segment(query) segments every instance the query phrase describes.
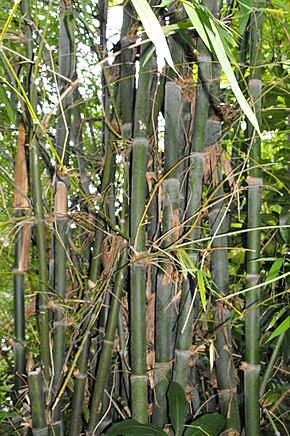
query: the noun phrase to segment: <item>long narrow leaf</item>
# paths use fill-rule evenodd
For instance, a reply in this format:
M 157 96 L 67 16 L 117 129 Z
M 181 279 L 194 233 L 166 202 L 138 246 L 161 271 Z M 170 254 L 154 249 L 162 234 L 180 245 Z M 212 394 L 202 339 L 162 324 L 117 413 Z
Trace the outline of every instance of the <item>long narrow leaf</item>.
M 290 327 L 290 316 L 288 316 L 274 331 L 267 340 L 266 343 L 267 343 L 276 337 L 287 331 Z
M 204 280 L 203 273 L 201 270 L 197 270 L 196 273 L 197 280 L 198 284 L 199 292 L 201 300 L 202 305 L 204 310 L 206 310 L 206 297 Z
M 200 37 L 209 49 L 215 53 L 222 67 L 233 92 L 242 110 L 259 135 L 261 134 L 258 122 L 256 117 L 243 94 L 238 84 L 227 55 L 229 51 L 229 46 L 225 50 L 224 44 L 226 43 L 222 39 L 215 23 L 208 14 L 208 16 L 204 15 L 205 20 L 201 20 L 199 15 L 195 9 L 195 5 L 185 2 L 184 6 L 187 13 L 194 26 L 199 34 Z
M 145 30 L 148 36 L 153 43 L 156 47 L 157 55 L 166 60 L 171 68 L 176 72 L 174 65 L 167 42 L 161 27 L 159 23 L 157 18 L 153 12 L 150 6 L 146 0 L 132 0 L 132 3 L 138 14 L 141 20 Z

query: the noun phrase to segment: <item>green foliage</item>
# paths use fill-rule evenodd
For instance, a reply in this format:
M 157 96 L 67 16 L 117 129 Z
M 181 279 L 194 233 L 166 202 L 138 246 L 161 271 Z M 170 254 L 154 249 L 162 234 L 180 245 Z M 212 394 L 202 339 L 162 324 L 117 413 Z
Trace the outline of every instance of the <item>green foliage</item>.
M 221 431 L 224 425 L 225 420 L 220 414 L 216 413 L 209 413 L 193 421 L 188 427 L 183 436 L 201 436 L 205 435 L 209 436 L 217 436 Z
M 152 424 L 141 424 L 136 421 L 137 420 L 129 419 L 124 421 L 114 424 L 110 429 L 106 431 L 106 434 L 109 435 L 132 436 L 137 434 L 141 436 L 146 436 L 153 435 L 151 436 L 163 435 L 167 434 L 162 430 Z
M 54 368 L 48 368 L 48 385 L 43 387 L 47 420 L 58 425 L 57 408 L 66 431 L 75 436 L 91 432 L 88 424 L 92 418 L 95 434 L 148 435 L 173 433 L 177 435 L 217 435 L 230 427 L 226 394 L 229 390 L 229 365 L 221 365 L 224 350 L 233 368 L 238 411 L 246 390 L 241 380 L 245 357 L 245 317 L 259 312 L 261 330 L 258 343 L 261 378 L 266 380 L 258 405 L 263 412 L 260 422 L 262 433 L 266 435 L 289 428 L 289 402 L 285 396 L 289 388 L 284 371 L 289 365 L 289 256 L 290 232 L 289 195 L 289 47 L 286 33 L 288 5 L 276 0 L 259 7 L 251 0 L 212 2 L 212 11 L 202 2 L 182 2 L 164 1 L 159 5 L 138 0 L 122 5 L 94 0 L 66 2 L 66 8 L 62 13 L 67 20 L 68 39 L 61 41 L 59 1 L 23 0 L 19 4 L 4 0 L 0 14 L 1 53 L 0 66 L 0 346 L 0 427 L 3 434 L 17 434 L 24 425 L 32 432 L 31 398 L 25 368 L 22 389 L 15 393 L 16 321 L 25 328 L 25 356 L 23 366 L 31 371 L 43 367 L 41 315 L 48 314 L 47 349 L 51 357 L 55 354 L 57 334 L 62 333 L 61 352 L 54 356 L 61 377 L 50 378 Z M 250 48 L 249 25 L 254 11 L 263 13 L 262 63 L 261 128 L 261 161 L 255 160 L 252 154 L 257 138 L 249 136 L 249 121 L 258 128 L 248 101 L 249 57 Z M 263 179 L 260 253 L 250 262 L 261 267 L 261 275 L 252 287 L 247 282 L 247 236 L 257 229 L 248 229 L 249 167 L 258 167 Z M 19 120 L 26 126 L 25 157 L 29 175 L 27 195 L 28 205 L 19 219 L 13 206 Z M 144 199 L 134 232 L 142 236 L 142 247 L 137 249 L 127 235 L 137 208 L 132 207 L 132 148 L 141 145 L 135 133 L 148 139 L 142 150 L 142 169 L 136 171 L 137 200 Z M 61 180 L 68 189 L 68 211 L 65 217 L 65 237 L 56 221 L 56 184 Z M 31 240 L 24 257 L 30 264 L 18 272 L 15 239 L 28 224 L 32 229 Z M 200 113 L 217 127 L 218 137 L 214 138 L 207 126 L 196 152 L 192 141 Z M 23 277 L 25 317 L 21 318 L 14 305 L 14 277 Z M 197 183 L 190 192 L 188 179 L 196 172 L 194 164 L 197 154 L 205 171 L 197 182 L 203 186 L 201 196 L 193 206 Z M 77 66 L 70 76 L 61 78 L 59 48 L 67 49 Z M 166 87 L 170 84 L 177 88 L 180 98 L 173 120 L 168 119 Z M 148 425 L 135 415 L 140 401 L 132 401 L 131 380 L 142 381 L 142 410 Z M 132 331 L 132 313 L 142 324 L 143 353 L 128 348 L 134 334 L 139 344 L 141 328 Z M 200 63 L 200 37 L 210 49 L 206 60 L 210 76 L 205 80 Z M 35 184 L 31 177 L 35 161 L 39 166 L 40 202 L 33 198 Z M 44 227 L 46 266 L 39 261 L 43 250 L 37 233 L 40 222 Z M 136 289 L 144 299 L 139 298 L 129 283 L 134 267 L 142 277 Z M 245 306 L 245 296 L 261 286 L 261 299 Z M 220 290 L 215 269 L 219 255 L 227 257 L 228 267 L 219 270 Z M 171 179 L 175 183 L 176 203 L 163 187 Z M 132 357 L 142 361 L 142 373 L 132 374 Z M 168 149 L 180 160 L 168 172 Z M 153 360 L 161 340 L 165 349 L 163 361 Z M 170 64 L 158 72 L 156 52 Z M 200 111 L 200 91 L 205 91 L 208 109 Z M 180 383 L 173 382 L 179 362 L 184 364 Z M 217 217 L 214 238 L 209 223 L 212 209 Z M 55 151 L 66 142 L 66 164 Z M 124 13 L 122 29 L 113 29 L 122 9 Z M 58 283 L 66 277 L 66 294 L 60 295 Z M 63 269 L 56 281 L 55 264 L 59 258 Z M 139 17 L 152 43 L 138 38 L 145 37 Z M 78 422 L 79 428 L 68 429 L 71 422 Z M 63 89 L 70 92 L 59 101 Z M 40 154 L 32 155 L 36 143 Z M 58 145 L 60 131 L 65 137 Z M 39 303 L 44 296 L 45 304 L 40 308 Z M 162 314 L 160 327 L 157 309 Z M 97 398 L 92 409 L 94 391 Z M 243 428 L 244 415 L 239 412 Z M 141 97 L 136 106 L 139 89 Z
M 169 416 L 174 430 L 176 435 L 182 435 L 183 433 L 185 421 L 186 421 L 188 404 L 186 400 L 184 390 L 179 384 L 175 382 L 171 382 L 167 393 L 169 409 Z

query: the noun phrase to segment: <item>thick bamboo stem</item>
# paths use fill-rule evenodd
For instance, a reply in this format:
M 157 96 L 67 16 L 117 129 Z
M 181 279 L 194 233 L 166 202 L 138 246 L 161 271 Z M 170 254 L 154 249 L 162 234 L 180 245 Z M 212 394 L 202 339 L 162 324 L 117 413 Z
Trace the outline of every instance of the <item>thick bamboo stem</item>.
M 260 288 L 256 288 L 246 295 L 246 305 L 247 315 L 245 321 L 246 349 L 246 363 L 244 373 L 245 391 L 245 420 L 246 436 L 256 436 L 260 435 L 259 379 L 260 375 L 260 361 L 259 350 L 260 328 L 260 310 L 259 306 L 260 296 Z M 261 159 L 261 145 L 260 140 L 251 126 L 248 127 L 248 136 L 250 143 L 250 165 L 248 181 L 248 228 L 253 230 L 248 233 L 247 242 L 248 253 L 247 258 L 247 287 L 255 286 L 259 283 L 261 265 L 259 260 L 261 243 L 261 231 L 256 229 L 260 228 L 261 222 L 262 188 L 263 182 L 261 176 L 261 170 L 258 166 Z M 256 114 L 259 124 L 261 123 L 261 93 L 262 89 L 261 72 L 261 44 L 262 22 L 262 12 L 258 11 L 263 6 L 263 1 L 254 2 L 258 12 L 252 12 L 250 24 L 250 69 L 249 92 L 255 108 Z
M 30 237 L 31 231 L 30 226 L 23 226 L 17 231 L 15 242 L 15 247 L 14 280 L 14 331 L 15 335 L 14 352 L 15 391 L 17 396 L 20 389 L 24 387 L 24 376 L 26 372 L 25 365 L 25 330 L 24 307 L 25 278 L 24 273 L 28 271 L 29 267 L 29 253 Z M 13 207 L 15 211 L 15 219 L 20 218 L 25 216 L 25 212 L 30 207 L 26 196 L 28 189 L 28 179 L 26 157 L 25 149 L 26 137 L 24 123 L 20 122 L 19 127 L 19 131 L 17 151 L 15 163 L 15 174 L 14 179 L 15 185 Z
M 231 328 L 230 324 L 231 314 L 229 307 L 220 302 L 215 305 L 214 309 L 216 326 L 215 340 L 216 360 L 215 358 L 218 386 L 218 392 L 222 415 L 226 418 L 226 428 L 231 430 L 240 431 L 240 421 L 238 403 L 236 377 L 232 351 L 232 347 Z M 217 155 L 216 165 L 212 170 L 211 181 L 215 190 L 215 194 L 213 198 L 214 206 L 210 209 L 209 216 L 209 220 L 210 232 L 213 238 L 209 243 L 213 249 L 211 256 L 213 286 L 217 293 L 223 297 L 229 294 L 228 250 L 228 237 L 226 236 L 215 238 L 216 235 L 225 234 L 228 232 L 228 217 L 224 197 L 224 193 L 220 163 L 221 156 Z M 217 144 L 221 137 L 221 122 L 210 119 L 207 124 L 208 140 L 207 145 Z M 215 183 L 221 184 L 217 190 Z
M 100 412 L 100 407 L 102 399 L 112 352 L 118 320 L 121 300 L 125 281 L 126 279 L 126 273 L 125 269 L 127 264 L 127 251 L 125 248 L 121 254 L 115 280 L 114 287 L 106 329 L 105 339 L 104 339 L 100 358 L 97 371 L 92 399 L 90 418 L 88 426 L 88 435 L 92 434 L 97 423 Z
M 28 379 L 30 399 L 31 406 L 32 412 L 32 430 L 33 436 L 48 436 L 48 427 L 46 421 L 45 407 L 45 403 L 43 393 L 42 379 L 41 370 L 37 369 L 28 373 Z
M 56 310 L 54 314 L 54 319 L 53 372 L 53 383 L 52 387 L 56 395 L 60 386 L 63 375 L 63 368 L 65 357 L 65 330 L 66 330 L 64 313 L 61 307 L 66 296 L 66 272 L 67 262 L 66 247 L 67 195 L 67 187 L 63 181 L 58 181 L 56 185 L 55 200 L 55 221 L 56 226 L 55 247 L 55 277 L 54 284 L 57 297 L 57 303 Z M 63 426 L 61 413 L 62 403 L 60 400 L 52 413 L 52 427 L 56 435 L 63 434 Z
M 148 97 L 150 74 L 142 64 L 149 45 L 143 45 L 141 49 L 139 82 L 136 97 L 134 123 L 134 135 L 132 155 L 132 178 L 130 214 L 130 237 L 133 250 L 132 262 L 130 270 L 130 308 L 131 330 L 131 391 L 132 413 L 133 418 L 142 423 L 147 422 L 147 383 L 146 360 L 146 266 L 141 262 L 140 257 L 145 251 L 145 224 L 140 222 L 146 203 L 147 190 L 146 181 L 148 141 L 149 107 Z
M 38 321 L 40 341 L 40 351 L 42 363 L 42 370 L 45 383 L 48 383 L 50 376 L 50 355 L 49 332 L 49 319 L 47 307 L 48 299 L 46 285 L 48 281 L 46 235 L 45 223 L 43 206 L 39 146 L 35 136 L 36 132 L 31 117 L 27 113 L 28 121 L 28 134 L 30 166 L 31 183 L 33 198 L 36 234 L 39 268 L 39 277 L 40 283 L 38 297 Z M 36 112 L 37 102 L 37 93 L 34 75 L 34 61 L 28 67 L 28 71 L 29 83 L 27 83 L 28 95 L 32 107 Z M 33 40 L 32 27 L 28 24 L 24 27 L 27 34 L 27 41 L 25 45 L 27 58 L 33 60 Z M 28 22 L 31 18 L 31 5 L 29 0 L 24 0 L 21 4 L 22 11 Z
M 61 0 L 60 1 L 59 41 L 58 70 L 58 92 L 60 96 L 68 85 L 68 80 L 72 80 L 76 70 L 75 65 L 75 54 L 74 31 L 74 25 L 73 6 L 72 2 L 68 2 Z M 61 161 L 66 165 L 68 161 L 68 151 L 71 128 L 71 111 L 70 107 L 73 101 L 73 93 L 70 93 L 63 98 L 59 107 L 56 134 L 56 150 Z
M 203 175 L 206 122 L 208 117 L 209 101 L 209 87 L 211 56 L 204 44 L 199 40 L 198 70 L 199 78 L 198 88 L 196 94 L 193 137 L 191 146 L 189 174 L 187 192 L 187 201 L 186 218 L 190 224 L 194 221 L 193 217 L 200 205 Z M 183 285 L 178 326 L 177 340 L 176 344 L 173 380 L 185 388 L 186 382 L 187 368 L 192 337 L 192 322 L 194 306 L 192 299 L 195 295 L 196 284 L 190 279 L 183 281 Z M 197 248 L 194 241 L 198 237 L 199 231 L 197 227 L 193 227 L 188 236 L 190 243 L 188 253 L 194 265 L 197 265 Z
M 159 271 L 157 278 L 156 299 L 156 336 L 155 341 L 157 345 L 155 350 L 156 368 L 154 373 L 155 377 L 155 396 L 156 400 L 154 411 L 153 419 L 156 424 L 162 426 L 166 423 L 167 417 L 167 404 L 163 400 L 166 394 L 171 377 L 174 345 L 176 330 L 176 310 L 173 301 L 176 290 L 176 279 L 174 279 L 174 273 L 172 263 L 168 261 L 161 266 L 163 271 Z M 173 82 L 167 82 L 165 89 L 165 155 L 164 172 L 166 173 L 177 163 L 180 158 L 180 146 L 182 130 L 181 121 L 182 99 L 181 87 Z M 163 213 L 162 230 L 164 234 L 169 234 L 163 244 L 164 248 L 167 247 L 179 237 L 179 183 L 180 167 L 178 166 L 170 174 L 170 178 L 164 180 L 163 185 L 164 194 L 163 203 Z
M 87 372 L 88 354 L 90 342 L 90 335 L 86 334 L 84 342 L 82 345 L 82 351 L 79 358 L 77 366 L 76 377 L 74 389 L 74 393 L 72 402 L 71 413 L 68 427 L 70 436 L 79 436 L 82 429 L 82 410 L 84 395 L 85 388 L 85 384 L 87 377 Z

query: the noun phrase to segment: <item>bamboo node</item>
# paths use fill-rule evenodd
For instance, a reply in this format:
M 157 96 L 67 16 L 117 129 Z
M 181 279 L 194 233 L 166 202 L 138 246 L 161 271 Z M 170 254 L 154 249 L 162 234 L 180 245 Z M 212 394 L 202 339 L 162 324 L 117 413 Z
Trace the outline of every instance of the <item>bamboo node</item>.
M 255 365 L 256 364 L 250 364 L 247 362 L 242 362 L 240 368 L 242 371 L 258 373 L 260 372 L 260 368 L 261 368 L 259 364 Z
M 194 100 L 195 99 L 196 91 L 196 84 L 194 80 L 193 79 L 191 74 L 189 74 L 182 76 L 182 77 L 175 80 L 175 83 L 180 86 L 182 90 L 182 94 L 184 101 L 188 101 L 189 102 Z
M 247 182 L 249 186 L 263 186 L 263 179 L 261 178 L 257 178 L 249 176 L 246 178 L 246 182 Z
M 225 389 L 218 389 L 218 394 L 224 394 L 228 393 L 230 394 L 235 393 L 237 392 L 237 388 L 236 386 L 231 388 Z
M 131 374 L 131 382 L 138 381 L 144 381 L 148 379 L 147 374 L 146 376 L 142 375 L 135 375 Z

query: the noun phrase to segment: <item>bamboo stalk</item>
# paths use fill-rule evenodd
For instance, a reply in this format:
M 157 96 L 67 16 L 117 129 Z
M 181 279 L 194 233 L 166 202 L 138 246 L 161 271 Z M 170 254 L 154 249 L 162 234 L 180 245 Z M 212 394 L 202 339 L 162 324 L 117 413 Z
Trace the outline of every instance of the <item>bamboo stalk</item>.
M 194 215 L 200 206 L 203 174 L 205 137 L 206 129 L 206 122 L 208 117 L 209 101 L 209 87 L 211 56 L 207 49 L 199 38 L 198 72 L 199 78 L 199 82 L 196 94 L 194 121 L 194 127 L 192 139 L 190 158 L 186 205 L 187 205 L 186 218 L 190 224 Z M 183 280 L 183 285 L 178 323 L 177 342 L 176 340 L 173 380 L 185 388 L 187 376 L 187 368 L 192 337 L 192 321 L 194 310 L 194 305 L 192 301 L 196 284 L 190 280 Z M 196 266 L 198 257 L 197 255 L 196 246 L 193 241 L 198 237 L 199 231 L 197 227 L 193 227 L 188 236 L 190 242 L 188 254 L 193 262 Z
M 116 328 L 117 328 L 120 305 L 124 284 L 126 279 L 125 268 L 127 264 L 127 250 L 123 248 L 118 266 L 118 270 L 116 274 L 112 299 L 111 302 L 106 331 L 98 366 L 92 400 L 90 417 L 88 427 L 88 435 L 93 434 L 93 432 L 98 420 L 98 416 L 101 412 L 100 407 L 105 385 L 115 337 Z
M 218 392 L 222 415 L 226 418 L 226 428 L 240 432 L 240 421 L 238 403 L 236 378 L 232 352 L 231 325 L 230 327 L 231 313 L 229 307 L 218 301 L 215 305 L 214 311 L 216 324 L 215 343 L 216 356 L 215 360 L 218 386 Z M 209 218 L 210 233 L 213 238 L 209 243 L 213 249 L 211 255 L 212 279 L 214 288 L 218 294 L 224 297 L 228 295 L 229 289 L 228 254 L 228 249 L 223 249 L 228 246 L 228 237 L 226 236 L 215 238 L 216 235 L 222 234 L 226 235 L 228 231 L 228 219 L 224 197 L 223 181 L 220 167 L 220 163 L 221 156 L 216 156 L 216 166 L 212 169 L 213 173 L 211 179 L 215 193 L 213 197 L 214 206 L 210 209 Z M 207 122 L 208 141 L 207 145 L 217 144 L 221 137 L 221 122 L 211 119 Z M 221 185 L 216 189 L 215 183 Z
M 39 277 L 40 283 L 38 297 L 38 324 L 40 340 L 40 351 L 42 363 L 42 370 L 45 383 L 48 383 L 50 376 L 50 361 L 49 328 L 49 317 L 47 308 L 48 298 L 46 285 L 48 281 L 46 235 L 42 195 L 39 145 L 35 135 L 35 127 L 29 114 L 27 112 L 28 126 L 29 157 L 30 165 L 31 187 L 32 188 L 35 222 L 39 267 Z M 27 77 L 31 79 L 27 85 L 29 98 L 31 106 L 36 112 L 37 102 L 37 93 L 34 75 L 34 63 L 32 62 L 28 67 Z M 25 45 L 27 59 L 33 59 L 33 42 L 32 27 L 26 23 L 25 28 L 27 35 L 27 41 Z M 28 23 L 31 18 L 31 5 L 29 0 L 23 0 L 21 3 L 22 12 L 26 17 Z
M 79 359 L 77 365 L 77 369 L 75 375 L 76 380 L 75 381 L 73 398 L 72 400 L 71 413 L 68 427 L 70 436 L 79 436 L 82 429 L 82 410 L 86 379 L 87 377 L 87 370 L 88 356 L 90 341 L 90 334 L 86 334 L 85 340 L 82 346 L 82 351 Z
M 60 0 L 59 36 L 58 67 L 58 92 L 60 96 L 68 85 L 68 80 L 72 80 L 76 70 L 75 65 L 75 54 L 74 31 L 73 1 Z M 63 98 L 58 111 L 56 135 L 56 151 L 64 164 L 68 164 L 68 151 L 71 128 L 71 111 L 70 107 L 73 101 L 73 93 L 70 93 Z
M 260 296 L 260 288 L 257 288 L 246 295 L 246 310 L 248 311 L 245 321 L 246 349 L 246 363 L 244 373 L 244 381 L 245 385 L 244 394 L 246 435 L 256 436 L 260 434 L 259 382 L 260 370 L 259 342 L 260 334 L 260 310 L 259 306 Z M 261 146 L 260 139 L 256 134 L 252 127 L 248 126 L 248 137 L 250 141 L 250 165 L 248 181 L 248 228 L 253 229 L 260 228 L 261 222 L 262 186 L 261 169 L 257 166 L 261 159 Z M 252 12 L 250 23 L 250 70 L 249 93 L 254 104 L 258 121 L 261 125 L 261 92 L 262 88 L 261 73 L 261 46 L 262 24 L 262 12 L 258 12 L 263 5 L 263 1 L 256 1 L 253 6 L 257 7 L 257 12 Z M 247 257 L 247 287 L 255 286 L 259 283 L 260 277 L 260 262 L 256 260 L 260 257 L 261 237 L 261 230 L 252 230 L 247 237 L 247 248 L 249 249 Z
M 43 394 L 42 377 L 40 367 L 34 371 L 30 371 L 28 374 L 28 379 L 30 400 L 32 412 L 32 430 L 33 436 L 48 436 L 48 427 L 46 421 L 45 407 L 45 403 Z
M 155 342 L 157 345 L 155 350 L 156 368 L 154 372 L 155 386 L 155 401 L 153 420 L 158 425 L 163 426 L 167 421 L 167 404 L 163 401 L 171 379 L 172 367 L 172 363 L 174 355 L 174 345 L 176 330 L 176 311 L 175 306 L 172 302 L 176 291 L 176 279 L 174 279 L 174 271 L 171 261 L 165 261 L 162 267 L 162 271 L 158 271 L 156 293 L 156 325 L 155 323 L 156 335 Z M 166 173 L 177 163 L 180 158 L 180 146 L 182 130 L 181 122 L 182 94 L 181 87 L 173 82 L 168 82 L 165 87 L 165 153 L 164 172 Z M 170 177 L 163 182 L 164 197 L 163 200 L 163 213 L 162 230 L 164 234 L 171 231 L 163 244 L 165 249 L 179 237 L 179 183 L 180 167 L 176 165 L 176 168 L 170 173 Z
M 15 250 L 14 277 L 14 332 L 15 336 L 14 351 L 15 392 L 18 398 L 19 390 L 24 387 L 24 376 L 26 372 L 25 365 L 26 365 L 25 358 L 25 328 L 24 305 L 25 277 L 23 273 L 28 271 L 29 267 L 29 248 L 31 232 L 31 227 L 24 226 L 18 230 L 15 241 Z M 14 194 L 13 206 L 15 213 L 15 219 L 24 217 L 26 212 L 29 208 L 29 204 L 27 199 L 28 181 L 27 167 L 25 150 L 26 134 L 24 124 L 21 120 L 18 130 L 19 132 L 18 140 L 16 160 L 15 159 Z
M 134 121 L 134 136 L 132 154 L 132 162 L 130 218 L 130 223 L 131 227 L 130 232 L 131 245 L 134 249 L 130 271 L 130 309 L 131 331 L 131 391 L 132 417 L 141 423 L 147 422 L 147 383 L 146 360 L 146 266 L 139 260 L 139 256 L 145 252 L 145 228 L 144 223 L 140 223 L 146 203 L 147 190 L 146 183 L 147 160 L 148 146 L 148 138 L 149 106 L 148 97 L 150 74 L 142 64 L 148 48 L 148 44 L 141 46 L 140 60 L 141 64 L 139 76 L 139 81 L 136 98 Z
M 61 306 L 66 296 L 66 286 L 67 282 L 66 277 L 67 257 L 65 248 L 66 244 L 67 198 L 67 187 L 63 181 L 56 182 L 55 203 L 55 223 L 56 227 L 55 246 L 55 277 L 54 284 L 57 297 L 57 308 L 54 314 L 54 334 L 53 357 L 53 382 L 52 387 L 56 395 L 60 386 L 63 375 L 63 368 L 65 357 L 65 333 L 66 327 L 64 314 Z M 64 433 L 61 410 L 62 408 L 62 403 L 60 400 L 52 412 L 52 427 L 55 434 L 60 435 Z

